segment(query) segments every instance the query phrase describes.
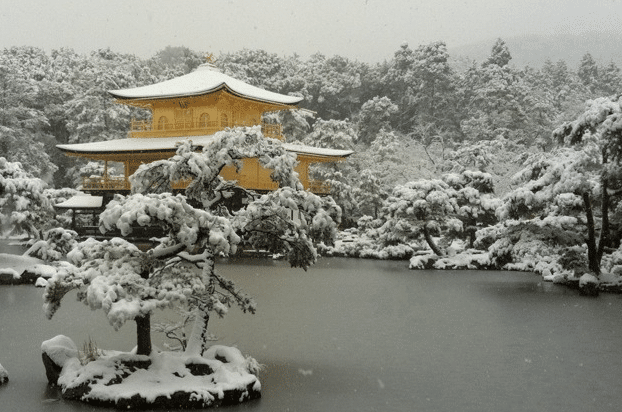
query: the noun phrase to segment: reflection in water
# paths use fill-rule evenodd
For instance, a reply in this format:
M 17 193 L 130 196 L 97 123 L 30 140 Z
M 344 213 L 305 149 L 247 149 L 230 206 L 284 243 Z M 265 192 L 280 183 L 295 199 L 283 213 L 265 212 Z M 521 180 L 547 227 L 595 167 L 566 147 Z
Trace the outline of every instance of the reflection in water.
M 621 299 L 616 295 L 602 295 L 597 299 L 580 297 L 575 291 L 542 282 L 537 275 L 511 272 L 408 271 L 405 262 L 384 262 L 325 258 L 307 272 L 289 268 L 286 262 L 246 259 L 219 263 L 220 272 L 232 278 L 258 301 L 257 315 L 242 314 L 235 308 L 224 320 L 212 319 L 212 332 L 220 337 L 220 344 L 235 345 L 267 367 L 260 373 L 264 397 L 251 403 L 226 409 L 262 411 L 288 410 L 297 411 L 545 411 L 615 411 L 622 397 L 617 389 L 622 378 Z M 0 287 L 0 362 L 9 370 L 11 381 L 7 388 L 0 388 L 0 397 L 9 410 L 93 410 L 85 405 L 55 400 L 59 395 L 47 388 L 40 356 L 40 342 L 60 333 L 70 336 L 79 345 L 90 337 L 106 349 L 130 350 L 134 343 L 134 325 L 129 323 L 115 333 L 100 312 L 91 312 L 69 296 L 53 320 L 45 319 L 41 310 L 41 290 L 28 286 Z M 154 334 L 154 343 L 161 346 L 160 336 Z M 174 317 L 170 312 L 156 318 Z

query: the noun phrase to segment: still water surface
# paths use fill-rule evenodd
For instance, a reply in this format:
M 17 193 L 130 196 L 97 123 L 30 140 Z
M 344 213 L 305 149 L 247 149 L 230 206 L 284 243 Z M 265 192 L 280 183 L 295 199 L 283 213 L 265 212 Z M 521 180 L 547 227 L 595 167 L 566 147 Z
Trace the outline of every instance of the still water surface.
M 256 315 L 243 314 L 234 308 L 224 320 L 214 319 L 210 323 L 221 344 L 234 345 L 266 366 L 260 377 L 263 387 L 261 400 L 223 409 L 231 411 L 392 411 L 618 411 L 622 406 L 622 297 L 604 294 L 594 299 L 579 296 L 575 291 L 540 281 L 537 275 L 514 272 L 458 271 L 409 271 L 406 263 L 333 258 L 321 260 L 307 272 L 289 268 L 286 262 L 248 258 L 219 264 L 219 270 L 256 298 L 259 307 Z M 58 334 L 68 335 L 79 345 L 90 337 L 105 349 L 130 350 L 135 343 L 133 322 L 114 333 L 101 312 L 92 312 L 68 295 L 53 320 L 47 320 L 41 311 L 41 290 L 30 286 L 0 286 L 0 363 L 9 371 L 11 382 L 0 390 L 0 410 L 47 411 L 80 411 L 103 410 L 86 405 L 58 400 L 58 392 L 48 388 L 40 356 L 40 343 Z M 161 345 L 162 337 L 154 333 L 154 344 Z M 159 313 L 158 319 L 173 317 L 172 313 Z

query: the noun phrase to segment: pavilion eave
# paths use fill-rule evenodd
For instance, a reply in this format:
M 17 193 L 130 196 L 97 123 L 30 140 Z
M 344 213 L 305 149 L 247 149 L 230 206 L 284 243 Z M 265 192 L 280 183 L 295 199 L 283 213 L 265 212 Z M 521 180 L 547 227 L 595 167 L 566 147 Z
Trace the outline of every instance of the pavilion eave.
M 116 103 L 151 110 L 156 102 L 169 102 L 188 101 L 203 99 L 211 95 L 221 93 L 225 93 L 237 98 L 254 103 L 262 104 L 266 112 L 286 110 L 297 109 L 299 102 L 293 103 L 283 103 L 249 96 L 236 92 L 224 83 L 215 89 L 186 94 L 175 94 L 156 96 L 132 97 L 119 96 L 110 91 L 108 93 L 114 97 Z

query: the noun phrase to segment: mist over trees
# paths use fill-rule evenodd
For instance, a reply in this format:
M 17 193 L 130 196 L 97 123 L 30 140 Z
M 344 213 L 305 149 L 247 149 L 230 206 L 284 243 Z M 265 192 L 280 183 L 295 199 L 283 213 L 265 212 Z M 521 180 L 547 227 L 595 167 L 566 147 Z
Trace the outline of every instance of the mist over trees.
M 346 122 L 352 126 L 352 146 L 360 154 L 366 152 L 377 138 L 393 133 L 400 149 L 424 155 L 426 161 L 412 168 L 405 164 L 397 165 L 394 174 L 404 176 L 394 184 L 462 167 L 491 171 L 495 165 L 482 159 L 471 159 L 460 166 L 452 160 L 452 152 L 481 152 L 478 142 L 506 140 L 501 146 L 513 153 L 535 150 L 548 150 L 552 146 L 551 131 L 565 121 L 573 120 L 587 99 L 614 94 L 622 83 L 620 69 L 613 63 L 598 64 L 588 52 L 576 68 L 570 68 L 563 61 L 547 62 L 539 68 L 513 66 L 511 52 L 500 38 L 491 48 L 490 55 L 481 63 L 472 61 L 462 69 L 453 64 L 445 43 L 441 41 L 415 47 L 403 44 L 395 51 L 393 59 L 375 64 L 362 63 L 339 56 L 328 57 L 318 53 L 305 60 L 296 55 L 280 56 L 260 50 L 242 50 L 217 56 L 217 66 L 224 72 L 254 85 L 281 93 L 304 96 L 303 107 L 316 113 L 313 117 L 284 113 L 277 120 L 292 132 L 290 138 L 318 145 L 344 145 L 338 142 L 313 141 L 323 134 L 316 129 L 329 120 Z M 204 54 L 181 47 L 168 46 L 147 60 L 103 48 L 84 56 L 67 49 L 55 50 L 48 54 L 35 47 L 16 47 L 2 50 L 0 58 L 0 124 L 2 152 L 7 161 L 21 161 L 26 170 L 58 187 L 71 186 L 81 165 L 79 160 L 66 158 L 55 148 L 56 144 L 108 140 L 126 137 L 131 118 L 145 118 L 147 112 L 114 103 L 107 90 L 151 84 L 190 72 L 205 60 Z
M 463 231 L 462 237 L 471 245 L 492 247 L 499 262 L 517 259 L 522 252 L 507 239 L 526 240 L 526 233 L 533 233 L 533 239 L 557 245 L 556 255 L 574 256 L 570 248 L 585 242 L 590 246 L 584 265 L 596 273 L 604 254 L 619 247 L 618 152 L 607 151 L 618 142 L 617 116 L 622 79 L 621 69 L 613 62 L 598 62 L 587 52 L 575 68 L 560 60 L 546 62 L 540 67 L 518 67 L 512 63 L 512 53 L 504 41 L 498 38 L 483 61 L 454 60 L 443 41 L 413 47 L 405 43 L 399 46 L 390 60 L 372 64 L 318 53 L 304 59 L 297 55 L 281 56 L 260 50 L 244 50 L 216 55 L 216 66 L 225 73 L 249 83 L 276 92 L 304 97 L 303 109 L 268 114 L 265 120 L 281 122 L 289 142 L 356 151 L 346 162 L 318 165 L 312 172 L 330 185 L 331 194 L 343 212 L 342 227 L 372 227 L 379 241 L 394 242 L 405 227 L 403 217 L 417 230 L 407 235 L 429 239 L 436 234 Z M 188 73 L 205 61 L 205 54 L 182 47 L 167 47 L 147 60 L 105 49 L 83 55 L 64 48 L 47 53 L 35 47 L 16 47 L 0 51 L 0 152 L 7 162 L 21 162 L 25 172 L 48 183 L 50 187 L 75 187 L 86 161 L 64 157 L 54 145 L 125 138 L 132 118 L 145 119 L 147 111 L 116 104 L 106 90 L 146 85 Z M 417 202 L 419 196 L 430 205 L 437 204 L 454 215 L 443 219 L 428 210 L 412 216 L 408 205 L 390 206 L 391 201 Z M 581 178 L 560 190 L 560 162 L 574 169 Z M 476 188 L 466 176 L 480 176 L 487 185 Z M 425 197 L 432 193 L 446 197 L 445 203 Z M 491 205 L 499 206 L 502 196 L 504 202 L 495 216 Z M 443 242 L 432 248 L 444 255 Z M 533 203 L 526 193 L 533 193 L 540 203 Z M 486 225 L 472 216 L 485 216 Z M 576 235 L 559 240 L 563 233 Z M 545 221 L 549 225 L 545 234 L 542 228 Z M 585 235 L 576 236 L 579 226 Z M 483 200 L 496 195 L 496 201 Z

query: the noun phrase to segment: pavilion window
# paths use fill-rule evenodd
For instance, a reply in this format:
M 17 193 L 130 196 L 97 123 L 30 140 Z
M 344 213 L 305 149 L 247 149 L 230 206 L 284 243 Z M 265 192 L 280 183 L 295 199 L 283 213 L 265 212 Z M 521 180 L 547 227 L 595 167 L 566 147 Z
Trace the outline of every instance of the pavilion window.
M 223 113 L 221 115 L 221 127 L 228 127 L 229 125 L 228 117 L 227 114 Z
M 199 122 L 199 127 L 202 128 L 207 128 L 209 125 L 210 117 L 208 113 L 203 113 L 200 115 Z
M 158 127 L 157 125 L 158 130 L 163 130 L 167 129 L 168 120 L 166 116 L 161 116 L 158 121 Z
M 185 129 L 192 128 L 193 118 L 193 110 L 185 108 L 179 108 L 175 110 L 175 129 Z

